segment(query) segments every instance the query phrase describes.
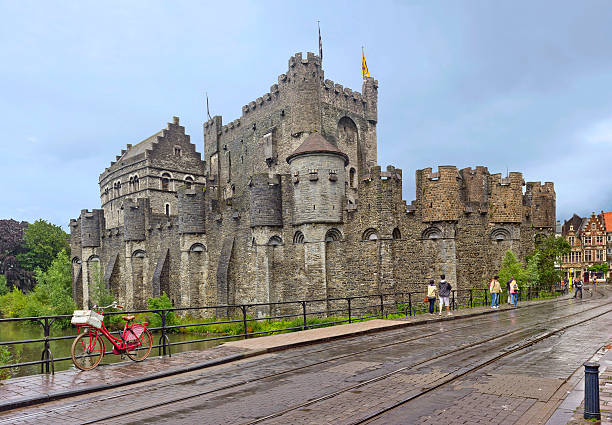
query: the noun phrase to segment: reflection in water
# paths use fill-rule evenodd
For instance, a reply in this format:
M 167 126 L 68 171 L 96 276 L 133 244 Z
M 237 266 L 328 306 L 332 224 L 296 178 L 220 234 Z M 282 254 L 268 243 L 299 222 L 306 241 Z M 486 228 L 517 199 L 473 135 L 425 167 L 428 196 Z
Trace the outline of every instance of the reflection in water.
M 0 323 L 0 342 L 33 339 L 39 339 L 43 337 L 42 326 L 19 324 L 19 322 Z M 43 341 L 35 343 L 11 345 L 9 349 L 13 355 L 13 363 L 20 362 L 37 361 L 41 359 L 41 355 L 44 345 Z M 70 357 L 70 351 L 76 332 L 76 328 L 62 329 L 51 328 L 51 337 L 72 336 L 73 338 L 50 342 L 50 347 L 54 358 Z M 207 349 L 238 338 L 193 343 L 171 346 L 172 354 L 186 351 Z M 171 343 L 201 339 L 205 337 L 198 334 L 177 333 L 168 335 Z M 40 373 L 41 364 L 20 367 L 16 376 L 26 376 Z M 74 367 L 71 360 L 55 362 L 55 371 L 66 370 Z M 119 355 L 108 354 L 103 357 L 101 364 L 108 364 L 123 361 Z M 153 333 L 153 341 L 154 345 L 158 344 L 160 333 Z M 106 351 L 112 350 L 112 344 L 104 337 Z M 158 355 L 158 347 L 151 350 L 151 357 Z M 216 335 L 208 335 L 209 338 Z

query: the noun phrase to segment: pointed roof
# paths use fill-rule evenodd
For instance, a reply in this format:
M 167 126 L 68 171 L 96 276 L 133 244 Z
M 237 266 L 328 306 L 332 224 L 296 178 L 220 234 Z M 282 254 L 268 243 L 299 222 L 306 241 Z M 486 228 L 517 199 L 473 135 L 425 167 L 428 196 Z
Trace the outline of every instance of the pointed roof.
M 316 153 L 326 153 L 335 154 L 343 157 L 345 162 L 345 167 L 349 162 L 348 156 L 333 145 L 318 133 L 313 133 L 307 137 L 301 145 L 291 154 L 287 158 L 287 162 L 290 163 L 292 159 L 300 155 Z

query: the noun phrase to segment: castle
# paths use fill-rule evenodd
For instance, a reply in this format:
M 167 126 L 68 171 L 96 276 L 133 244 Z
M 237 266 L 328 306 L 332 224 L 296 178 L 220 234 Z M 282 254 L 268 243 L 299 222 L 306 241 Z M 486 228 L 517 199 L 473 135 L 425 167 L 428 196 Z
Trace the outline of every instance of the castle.
M 402 200 L 402 171 L 390 166 L 384 171 L 377 164 L 377 81 L 366 77 L 360 93 L 324 78 L 320 58 L 309 52 L 305 58 L 299 53 L 289 59 L 288 70 L 266 94 L 243 106 L 241 117 L 224 125 L 219 115 L 204 123 L 204 159 L 176 118 L 162 130 L 134 146 L 129 144 L 99 176 L 101 209 L 82 210 L 78 219 L 70 220 L 74 297 L 78 305 L 90 305 L 90 291 L 98 269 L 110 290 L 129 308 L 145 308 L 147 298 L 167 293 L 176 307 L 281 301 L 421 290 L 425 282 L 444 273 L 454 289 L 481 288 L 499 268 L 505 252 L 511 248 L 522 260 L 533 249 L 536 238 L 555 232 L 555 201 L 554 183 L 524 182 L 522 173 L 490 174 L 486 167 L 459 169 L 450 165 L 416 170 L 416 199 L 409 204 Z

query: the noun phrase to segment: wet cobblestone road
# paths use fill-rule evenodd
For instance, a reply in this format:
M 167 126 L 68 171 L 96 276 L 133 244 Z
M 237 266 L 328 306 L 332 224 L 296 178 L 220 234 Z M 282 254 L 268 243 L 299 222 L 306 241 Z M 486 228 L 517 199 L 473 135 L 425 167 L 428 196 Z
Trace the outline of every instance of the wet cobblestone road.
M 195 423 L 226 424 L 262 423 L 271 424 L 344 424 L 369 422 L 379 424 L 535 424 L 544 422 L 570 388 L 566 380 L 595 352 L 611 339 L 612 319 L 612 297 L 607 296 L 590 300 L 565 300 L 518 310 L 500 311 L 494 314 L 460 320 L 432 323 L 293 349 L 150 382 L 12 411 L 0 415 L 0 423 L 44 423 L 48 424 L 97 423 L 135 424 L 148 423 L 190 424 Z M 391 409 L 377 416 L 383 409 Z

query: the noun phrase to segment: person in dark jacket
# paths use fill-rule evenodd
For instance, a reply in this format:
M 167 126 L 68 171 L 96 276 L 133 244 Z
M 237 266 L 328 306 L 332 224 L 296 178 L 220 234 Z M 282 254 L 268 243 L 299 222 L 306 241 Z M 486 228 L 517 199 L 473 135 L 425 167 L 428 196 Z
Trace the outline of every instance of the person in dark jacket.
M 442 316 L 442 309 L 445 305 L 446 307 L 448 317 L 453 315 L 450 311 L 450 296 L 452 288 L 450 284 L 445 280 L 445 276 L 443 273 L 440 277 L 441 279 L 438 285 L 439 291 L 439 315 Z
M 582 300 L 582 295 L 583 284 L 581 280 L 576 280 L 574 284 L 575 288 L 575 293 L 573 297 L 573 298 L 577 298 L 578 293 L 580 293 L 580 297 Z

